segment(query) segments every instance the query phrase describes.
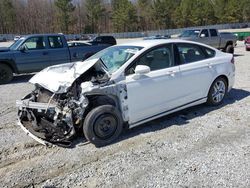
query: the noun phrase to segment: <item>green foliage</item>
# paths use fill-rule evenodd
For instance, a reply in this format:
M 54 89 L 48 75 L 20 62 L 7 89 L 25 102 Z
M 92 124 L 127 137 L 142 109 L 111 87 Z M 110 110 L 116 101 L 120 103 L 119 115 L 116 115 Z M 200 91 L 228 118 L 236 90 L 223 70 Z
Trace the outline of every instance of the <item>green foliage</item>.
M 87 29 L 89 33 L 96 33 L 100 31 L 100 28 L 97 26 L 100 26 L 101 23 L 100 22 L 101 17 L 104 16 L 105 12 L 105 8 L 102 6 L 101 1 L 102 0 L 86 0 L 86 5 L 85 3 L 86 8 L 86 12 L 88 25 L 85 28 L 86 31 Z
M 138 28 L 141 30 L 146 31 L 144 30 L 149 30 L 152 25 L 153 20 L 152 19 L 151 14 L 152 16 L 152 11 L 151 4 L 152 6 L 151 0 L 138 0 L 137 4 L 137 8 L 138 24 Z
M 199 26 L 205 25 L 212 24 L 216 23 L 216 19 L 215 14 L 213 7 L 212 1 L 210 0 L 182 0 L 180 4 L 177 8 L 175 12 L 174 17 L 177 27 Z
M 1 16 L 0 20 L 2 28 L 1 27 L 2 33 L 5 33 L 13 30 L 16 18 L 15 11 L 11 0 L 3 0 L 5 1 L 0 1 L 0 12 Z
M 242 15 L 243 22 L 249 22 L 250 20 L 250 0 L 242 0 L 241 3 L 242 11 L 241 9 Z
M 152 16 L 156 26 L 159 29 L 169 28 L 173 28 L 175 24 L 174 21 L 173 17 L 175 12 L 175 10 L 180 3 L 180 1 L 178 0 L 175 1 L 171 0 L 154 0 L 152 6 L 151 5 L 152 11 Z
M 131 31 L 136 30 L 137 19 L 136 14 L 136 10 L 134 4 L 127 0 L 114 0 L 116 1 L 112 1 L 113 12 L 112 16 L 113 26 L 115 31 L 118 32 Z
M 55 5 L 58 9 L 58 17 L 61 30 L 64 33 L 68 33 L 69 31 L 69 27 L 72 23 L 71 15 L 74 10 L 75 10 L 75 6 L 72 4 L 72 0 L 56 0 L 55 3 Z
M 141 31 L 198 26 L 228 23 L 250 22 L 250 0 L 0 0 L 0 33 L 16 33 L 25 34 L 25 33 L 46 32 L 81 33 L 83 30 L 88 33 L 115 32 Z

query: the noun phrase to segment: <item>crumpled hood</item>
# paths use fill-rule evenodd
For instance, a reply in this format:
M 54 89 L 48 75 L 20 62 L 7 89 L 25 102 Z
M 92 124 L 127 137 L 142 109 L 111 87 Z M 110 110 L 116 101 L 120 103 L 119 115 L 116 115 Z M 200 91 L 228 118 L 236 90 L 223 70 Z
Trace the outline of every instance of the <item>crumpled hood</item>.
M 73 83 L 78 77 L 88 70 L 93 66 L 100 60 L 98 59 L 92 59 L 83 62 L 81 61 L 73 63 L 70 63 L 53 66 L 46 68 L 40 72 L 38 73 L 29 80 L 29 82 L 34 84 L 38 84 L 47 89 L 55 93 L 63 93 L 67 92 L 67 90 Z

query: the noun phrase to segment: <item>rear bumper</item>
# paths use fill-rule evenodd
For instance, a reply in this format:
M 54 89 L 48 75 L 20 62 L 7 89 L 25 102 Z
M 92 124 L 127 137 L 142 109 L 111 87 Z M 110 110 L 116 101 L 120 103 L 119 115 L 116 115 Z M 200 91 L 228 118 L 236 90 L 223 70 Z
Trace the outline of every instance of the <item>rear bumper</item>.
M 228 92 L 233 88 L 235 81 L 235 67 L 233 64 L 233 70 L 228 76 Z

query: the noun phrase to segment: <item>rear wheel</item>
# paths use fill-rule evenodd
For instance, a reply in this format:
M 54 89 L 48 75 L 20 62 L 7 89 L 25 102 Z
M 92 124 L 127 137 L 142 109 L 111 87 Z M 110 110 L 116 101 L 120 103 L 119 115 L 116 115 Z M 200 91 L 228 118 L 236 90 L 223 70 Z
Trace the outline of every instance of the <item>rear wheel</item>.
M 118 138 L 122 131 L 123 125 L 122 117 L 121 117 L 120 113 L 114 106 L 110 105 L 103 105 L 95 108 L 88 113 L 85 119 L 83 127 L 83 131 L 86 138 L 89 141 L 97 147 L 99 147 L 107 145 L 111 143 L 116 139 Z
M 226 48 L 226 52 L 229 53 L 234 54 L 234 49 L 233 45 L 228 45 Z
M 207 104 L 208 104 L 212 106 L 216 106 L 222 103 L 225 96 L 227 92 L 227 83 L 225 79 L 221 77 L 220 77 L 216 79 L 211 86 L 208 94 Z
M 0 84 L 4 84 L 10 82 L 13 78 L 13 72 L 11 68 L 7 65 L 3 64 L 1 64 L 0 67 Z

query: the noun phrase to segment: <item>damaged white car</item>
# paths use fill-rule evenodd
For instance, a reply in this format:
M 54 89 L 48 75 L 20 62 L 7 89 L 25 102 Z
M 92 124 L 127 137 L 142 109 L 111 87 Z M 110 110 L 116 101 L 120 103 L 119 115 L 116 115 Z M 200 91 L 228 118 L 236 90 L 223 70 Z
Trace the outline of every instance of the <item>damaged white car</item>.
M 125 125 L 131 128 L 149 121 L 179 110 L 206 102 L 211 105 L 220 105 L 226 94 L 233 87 L 235 74 L 234 59 L 231 54 L 227 54 L 206 45 L 188 41 L 168 39 L 167 40 L 138 41 L 134 43 L 118 45 L 108 48 L 96 54 L 83 62 L 79 62 L 49 67 L 38 73 L 29 81 L 35 85 L 35 90 L 16 103 L 18 107 L 18 114 L 19 124 L 27 134 L 43 144 L 51 143 L 63 145 L 70 145 L 72 138 L 78 133 L 82 132 L 88 141 L 99 147 L 109 144 L 119 137 Z

